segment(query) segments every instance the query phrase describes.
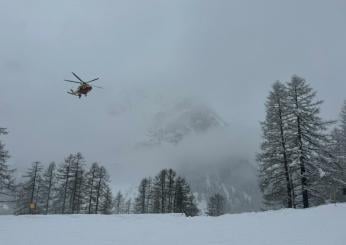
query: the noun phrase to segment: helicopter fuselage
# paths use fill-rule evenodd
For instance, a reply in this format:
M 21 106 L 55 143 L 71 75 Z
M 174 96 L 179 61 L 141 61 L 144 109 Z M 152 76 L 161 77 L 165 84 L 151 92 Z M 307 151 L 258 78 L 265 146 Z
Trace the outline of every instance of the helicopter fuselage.
M 91 86 L 87 84 L 81 84 L 83 85 L 79 86 L 77 91 L 76 92 L 76 93 L 85 95 L 89 93 L 92 89 L 92 86 Z
M 72 90 L 68 92 L 69 94 L 77 96 L 78 96 L 80 99 L 82 95 L 88 96 L 86 95 L 92 90 L 92 86 L 91 86 L 87 84 L 83 84 L 81 85 L 80 85 L 76 91 L 74 91 L 71 89 Z

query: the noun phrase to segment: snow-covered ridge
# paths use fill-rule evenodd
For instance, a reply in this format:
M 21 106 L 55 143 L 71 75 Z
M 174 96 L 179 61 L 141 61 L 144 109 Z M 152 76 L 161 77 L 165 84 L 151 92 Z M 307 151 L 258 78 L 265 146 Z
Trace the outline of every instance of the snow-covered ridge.
M 206 244 L 210 245 L 214 244 L 225 245 L 233 244 L 240 245 L 302 245 L 323 245 L 321 244 L 345 245 L 346 209 L 346 203 L 336 205 L 329 205 L 303 210 L 285 210 L 227 215 L 215 218 L 203 216 L 191 218 L 178 214 L 171 214 L 163 215 L 159 214 L 139 215 L 78 215 L 22 216 L 0 216 L 0 244 L 13 245 L 33 244 L 38 245 L 65 245 L 69 244 L 80 245 L 104 245 L 109 244 L 134 245 L 138 244 L 143 245 L 147 244 L 154 245 L 159 244 L 172 245 L 180 244 L 201 245 Z

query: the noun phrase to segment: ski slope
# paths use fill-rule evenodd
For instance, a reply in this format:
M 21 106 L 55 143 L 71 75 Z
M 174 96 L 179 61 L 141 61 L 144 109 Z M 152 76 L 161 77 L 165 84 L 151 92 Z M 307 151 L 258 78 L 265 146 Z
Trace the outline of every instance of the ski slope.
M 180 244 L 197 245 L 207 244 L 212 245 L 324 245 L 346 245 L 346 204 L 329 205 L 307 210 L 284 210 L 259 213 L 249 213 L 234 215 L 226 215 L 218 218 L 204 217 L 187 218 L 181 215 L 111 215 L 107 216 L 97 215 L 15 216 L 0 216 L 0 245 L 7 245 L 118 245 L 150 245 L 176 245 Z

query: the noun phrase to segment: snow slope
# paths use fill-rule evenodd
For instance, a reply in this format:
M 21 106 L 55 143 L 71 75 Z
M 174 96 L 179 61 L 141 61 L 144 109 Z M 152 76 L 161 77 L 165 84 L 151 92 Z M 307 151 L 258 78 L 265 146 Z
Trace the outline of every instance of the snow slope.
M 223 216 L 218 218 L 204 217 L 187 218 L 181 215 L 116 215 L 104 216 L 100 215 L 32 216 L 0 216 L 0 245 L 66 245 L 70 244 L 77 245 L 114 245 L 118 244 L 125 245 L 145 244 L 156 245 L 175 245 L 180 244 L 199 245 L 203 244 L 218 245 L 323 245 L 346 245 L 346 204 L 329 205 L 307 210 L 285 210 L 256 213 L 249 213 Z

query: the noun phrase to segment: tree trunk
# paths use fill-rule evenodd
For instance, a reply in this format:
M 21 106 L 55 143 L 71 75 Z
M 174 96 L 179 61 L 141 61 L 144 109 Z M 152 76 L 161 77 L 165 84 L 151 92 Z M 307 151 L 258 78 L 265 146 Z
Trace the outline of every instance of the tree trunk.
M 278 100 L 279 106 L 279 110 L 280 126 L 281 142 L 283 150 L 284 166 L 285 170 L 285 174 L 287 190 L 287 208 L 291 208 L 293 207 L 292 196 L 292 192 L 291 188 L 292 184 L 290 178 L 288 163 L 286 145 L 286 141 L 284 136 L 283 121 L 281 108 L 280 97 Z

